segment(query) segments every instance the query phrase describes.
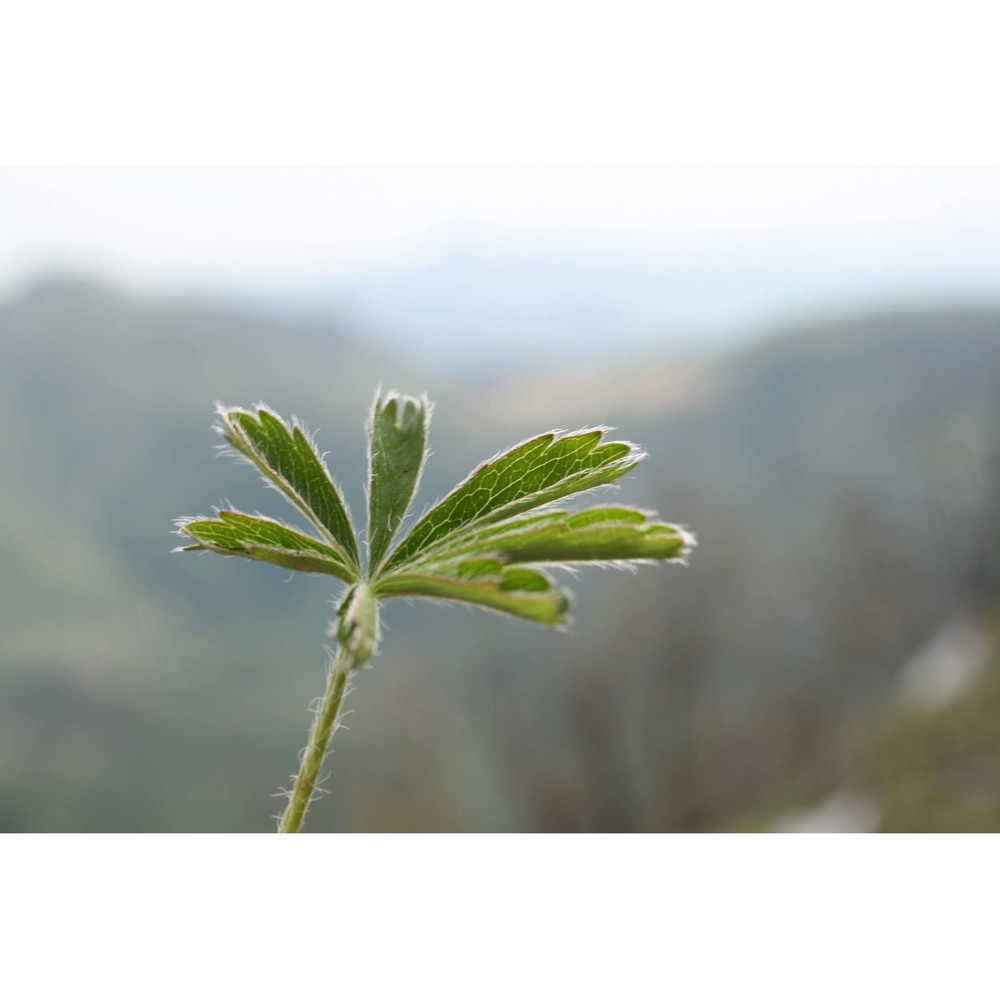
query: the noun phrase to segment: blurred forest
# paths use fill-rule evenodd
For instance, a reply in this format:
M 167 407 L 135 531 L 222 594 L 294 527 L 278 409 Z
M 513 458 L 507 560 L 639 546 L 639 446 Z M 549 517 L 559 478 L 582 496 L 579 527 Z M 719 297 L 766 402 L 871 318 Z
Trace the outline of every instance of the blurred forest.
M 383 654 L 357 681 L 347 731 L 337 734 L 324 797 L 310 815 L 311 830 L 412 831 L 1000 830 L 1000 310 L 914 310 L 779 331 L 747 350 L 715 358 L 610 357 L 605 366 L 506 372 L 461 381 L 351 335 L 350 330 L 205 300 L 137 298 L 83 281 L 51 280 L 0 306 L 0 720 L 0 831 L 268 831 L 306 733 L 309 702 L 323 689 L 323 631 L 334 595 L 329 581 L 235 560 L 172 556 L 171 520 L 227 501 L 242 509 L 289 517 L 251 470 L 215 456 L 211 402 L 246 405 L 261 399 L 313 427 L 356 515 L 363 511 L 364 416 L 377 383 L 432 395 L 431 459 L 416 505 L 419 511 L 492 453 L 542 429 L 608 423 L 651 453 L 619 495 L 693 528 L 701 541 L 690 566 L 580 574 L 573 632 L 561 635 L 467 609 L 393 602 L 386 606 Z

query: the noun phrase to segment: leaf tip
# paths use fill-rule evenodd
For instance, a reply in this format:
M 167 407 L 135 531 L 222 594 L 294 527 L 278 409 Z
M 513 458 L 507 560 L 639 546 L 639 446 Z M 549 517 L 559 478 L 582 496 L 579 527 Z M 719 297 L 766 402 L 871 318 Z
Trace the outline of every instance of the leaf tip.
M 680 525 L 674 525 L 676 530 L 681 539 L 681 547 L 676 557 L 667 561 L 685 566 L 688 566 L 690 557 L 693 551 L 699 544 L 696 534 L 692 531 L 684 526 Z
M 190 536 L 187 529 L 190 524 L 201 518 L 191 516 L 177 517 L 171 521 L 173 528 L 172 534 L 180 536 Z

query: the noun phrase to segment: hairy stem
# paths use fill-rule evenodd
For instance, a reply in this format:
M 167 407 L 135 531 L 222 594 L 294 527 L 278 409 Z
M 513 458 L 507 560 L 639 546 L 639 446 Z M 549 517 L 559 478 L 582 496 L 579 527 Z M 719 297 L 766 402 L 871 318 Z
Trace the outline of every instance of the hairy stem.
M 377 604 L 370 586 L 364 581 L 351 587 L 341 600 L 328 634 L 337 638 L 338 652 L 330 673 L 325 694 L 315 718 L 288 804 L 278 827 L 278 833 L 294 833 L 299 831 L 315 791 L 321 767 L 332 735 L 350 674 L 364 666 L 374 654 L 378 641 L 379 628 Z
M 320 770 L 333 732 L 350 673 L 358 666 L 355 653 L 341 644 L 331 671 L 321 706 L 315 717 L 289 801 L 278 827 L 278 833 L 295 833 L 299 831 L 316 788 Z

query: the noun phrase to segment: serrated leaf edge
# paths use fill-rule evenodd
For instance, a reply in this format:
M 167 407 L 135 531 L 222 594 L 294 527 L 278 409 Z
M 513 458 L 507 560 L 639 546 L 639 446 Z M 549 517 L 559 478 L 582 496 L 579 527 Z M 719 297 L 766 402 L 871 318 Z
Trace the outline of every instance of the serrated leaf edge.
M 558 506 L 576 497 L 592 493 L 598 490 L 618 488 L 618 482 L 649 455 L 641 446 L 629 441 L 606 441 L 604 437 L 616 429 L 606 425 L 594 425 L 571 431 L 555 429 L 527 437 L 513 446 L 498 450 L 493 456 L 478 464 L 470 473 L 443 496 L 427 506 L 404 535 L 398 537 L 382 561 L 382 565 L 392 571 L 412 564 L 412 560 L 440 546 L 446 546 L 453 537 L 508 519 L 504 516 L 495 521 L 480 521 L 465 525 L 398 563 L 393 562 L 410 537 L 423 523 L 430 514 L 472 481 L 483 469 L 531 442 L 547 437 L 551 438 L 551 443 L 568 437 L 599 432 L 601 436 L 594 448 L 612 444 L 627 445 L 630 451 L 614 462 L 623 466 L 612 481 L 585 486 L 548 501 L 542 501 L 507 516 L 512 520 L 529 513 L 537 514 L 564 508 Z M 526 496 L 519 501 L 512 501 L 511 505 L 529 500 Z M 587 473 L 577 473 L 578 476 L 585 477 Z

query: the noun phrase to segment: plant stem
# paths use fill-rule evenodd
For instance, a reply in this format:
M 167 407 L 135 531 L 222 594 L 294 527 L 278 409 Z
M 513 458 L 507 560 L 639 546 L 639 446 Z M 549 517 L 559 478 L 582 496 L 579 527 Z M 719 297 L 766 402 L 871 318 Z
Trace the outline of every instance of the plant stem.
M 321 706 L 315 717 L 289 801 L 278 827 L 278 833 L 295 833 L 299 831 L 316 787 L 320 771 L 335 724 L 350 673 L 358 666 L 355 654 L 341 644 L 331 671 Z

